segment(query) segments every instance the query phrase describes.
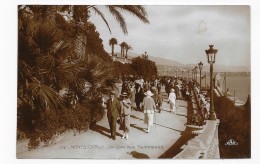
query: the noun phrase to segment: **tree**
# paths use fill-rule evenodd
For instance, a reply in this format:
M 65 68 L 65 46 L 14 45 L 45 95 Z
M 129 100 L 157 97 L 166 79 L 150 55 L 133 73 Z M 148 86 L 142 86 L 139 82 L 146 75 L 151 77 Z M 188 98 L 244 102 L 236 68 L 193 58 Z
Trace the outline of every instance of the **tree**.
M 123 57 L 127 56 L 126 55 L 126 51 L 128 44 L 126 42 L 122 42 L 123 46 Z
M 123 56 L 124 58 L 124 53 L 126 44 L 127 43 L 123 42 L 120 44 L 121 50 L 121 54 L 120 52 L 122 58 Z
M 114 45 L 116 45 L 118 43 L 116 38 L 112 38 L 109 40 L 109 44 L 112 48 L 112 56 L 116 56 L 114 54 Z
M 54 19 L 46 19 L 45 13 L 51 12 L 43 5 L 44 13 L 37 9 L 35 14 L 30 8 L 18 9 L 18 93 L 17 100 L 18 104 L 17 111 L 17 127 L 18 131 L 23 131 L 29 139 L 29 144 L 30 148 L 38 147 L 40 141 L 49 142 L 53 136 L 69 130 L 86 130 L 91 121 L 99 121 L 104 115 L 104 110 L 101 104 L 101 93 L 107 94 L 114 87 L 113 75 L 111 69 L 113 68 L 106 62 L 94 54 L 90 57 L 86 56 L 86 60 L 81 60 L 80 56 L 76 56 L 74 39 L 75 31 L 79 30 L 78 26 L 73 23 L 65 21 L 58 14 L 54 14 Z M 66 89 L 67 93 L 63 97 L 60 93 L 61 89 Z M 96 33 L 93 33 L 94 38 L 100 36 Z M 86 84 L 90 84 L 88 90 L 85 89 Z M 103 49 L 103 47 L 97 47 L 97 49 Z M 91 45 L 92 48 L 96 48 Z
M 101 94 L 106 94 L 115 87 L 114 74 L 111 65 L 109 65 L 104 56 L 105 52 L 99 34 L 96 30 L 95 26 L 89 21 L 89 12 L 92 10 L 100 15 L 107 25 L 109 24 L 105 19 L 104 14 L 98 10 L 95 6 L 63 6 L 59 5 L 55 6 L 43 5 L 31 5 L 27 6 L 18 6 L 18 90 L 17 125 L 18 129 L 24 132 L 29 139 L 29 144 L 33 147 L 37 146 L 40 141 L 48 142 L 53 136 L 69 130 L 86 130 L 90 122 L 94 122 L 100 120 L 104 114 L 104 110 L 101 105 Z M 144 22 L 148 23 L 146 12 L 142 6 L 106 6 L 109 10 L 116 18 L 120 24 L 124 32 L 127 33 L 125 22 L 119 10 L 126 10 L 136 16 Z M 64 88 L 68 91 L 63 97 L 59 92 Z M 85 89 L 87 83 L 90 88 Z
M 146 79 L 152 79 L 157 76 L 157 67 L 154 62 L 142 57 L 137 57 L 133 59 L 132 62 L 131 66 L 133 70 L 135 70 L 137 75 L 139 76 L 143 76 Z
M 127 54 L 129 49 L 132 49 L 131 45 L 129 45 L 127 44 L 125 48 L 126 52 L 125 58 L 127 58 Z
M 127 11 L 131 14 L 135 16 L 141 20 L 141 21 L 145 23 L 149 23 L 149 21 L 147 17 L 147 12 L 146 12 L 144 7 L 140 5 L 107 5 L 106 7 L 108 8 L 109 12 L 113 15 L 120 25 L 121 28 L 124 34 L 126 34 L 128 33 L 127 28 L 125 21 L 125 19 L 121 13 L 121 11 Z M 92 5 L 93 6 L 87 6 L 87 8 L 94 10 L 95 13 L 99 14 L 106 24 L 108 28 L 110 31 L 111 32 L 110 28 L 107 21 L 106 20 L 104 15 L 96 6 Z

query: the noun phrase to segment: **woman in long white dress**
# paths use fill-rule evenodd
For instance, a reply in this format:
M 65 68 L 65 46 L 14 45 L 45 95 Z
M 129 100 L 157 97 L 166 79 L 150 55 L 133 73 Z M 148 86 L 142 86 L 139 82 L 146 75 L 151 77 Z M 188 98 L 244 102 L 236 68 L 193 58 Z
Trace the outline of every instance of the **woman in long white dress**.
M 154 110 L 155 112 L 156 107 L 155 103 L 152 97 L 150 96 L 153 96 L 153 93 L 149 90 L 143 94 L 147 95 L 146 96 L 143 101 L 144 115 L 144 123 L 147 124 L 147 133 L 150 133 L 150 129 L 153 124 L 154 114 Z
M 168 101 L 170 105 L 170 112 L 171 112 L 175 114 L 176 114 L 177 110 L 176 112 L 176 97 L 175 90 L 173 89 L 171 89 L 170 92 L 168 99 Z

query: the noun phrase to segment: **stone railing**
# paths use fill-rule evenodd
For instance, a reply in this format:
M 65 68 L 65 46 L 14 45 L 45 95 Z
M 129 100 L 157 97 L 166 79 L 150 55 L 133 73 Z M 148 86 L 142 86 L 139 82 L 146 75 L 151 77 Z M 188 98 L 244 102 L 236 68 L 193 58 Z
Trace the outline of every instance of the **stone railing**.
M 219 150 L 218 131 L 219 120 L 213 120 L 215 121 L 207 120 L 206 123 L 203 128 L 203 132 L 194 137 L 193 139 L 189 140 L 186 144 L 181 147 L 182 151 L 177 155 L 173 158 L 180 159 L 198 159 L 202 158 L 207 159 L 219 159 L 220 157 Z
M 218 159 L 220 158 L 219 149 L 218 130 L 219 120 L 206 120 L 208 118 L 209 112 L 209 103 L 205 98 L 202 91 L 201 93 L 198 88 L 193 86 L 192 88 L 191 95 L 192 106 L 193 114 L 195 115 L 199 113 L 203 115 L 204 119 L 204 124 L 202 125 L 187 125 L 188 129 L 188 133 L 189 132 L 195 135 L 195 137 L 190 140 L 184 145 L 181 147 L 182 151 L 173 158 L 178 159 L 202 159 L 200 158 L 209 159 Z
M 112 60 L 115 61 L 117 61 L 123 63 L 123 64 L 128 63 L 132 63 L 132 59 L 127 58 L 123 57 L 112 56 Z
M 193 112 L 192 110 L 193 115 L 192 118 L 193 116 L 192 124 L 194 125 L 201 126 L 205 123 L 204 120 L 208 118 L 209 113 L 209 109 L 210 105 L 209 101 L 207 101 L 204 95 L 204 92 L 200 92 L 199 88 L 195 86 L 192 86 L 191 93 L 191 98 L 192 106 Z

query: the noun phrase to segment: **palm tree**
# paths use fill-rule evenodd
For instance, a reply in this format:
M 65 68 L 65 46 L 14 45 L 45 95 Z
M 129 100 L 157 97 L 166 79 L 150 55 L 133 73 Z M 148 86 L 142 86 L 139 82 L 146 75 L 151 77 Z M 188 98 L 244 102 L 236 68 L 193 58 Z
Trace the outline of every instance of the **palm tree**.
M 120 45 L 121 49 L 121 57 L 125 57 L 125 50 L 127 46 L 127 43 L 126 42 L 122 42 Z
M 147 17 L 147 13 L 144 7 L 140 5 L 106 5 L 106 6 L 111 14 L 112 14 L 120 25 L 121 28 L 124 34 L 126 34 L 128 33 L 126 24 L 125 19 L 121 13 L 121 11 L 127 11 L 131 14 L 135 16 L 141 20 L 141 21 L 145 23 L 149 23 L 149 21 Z M 110 32 L 111 32 L 111 30 L 108 23 L 105 18 L 104 14 L 94 5 L 87 6 L 87 8 L 91 10 L 92 10 L 99 15 L 100 15 L 103 20 L 106 24 Z
M 126 52 L 125 58 L 127 58 L 127 56 L 128 50 L 132 49 L 131 45 L 127 44 L 125 48 Z
M 112 56 L 116 56 L 114 54 L 114 45 L 116 45 L 118 43 L 116 38 L 112 38 L 109 40 L 109 44 L 112 48 Z
M 59 90 L 65 87 L 71 92 L 78 97 L 82 97 L 88 102 L 84 109 L 89 110 L 92 102 L 93 110 L 96 110 L 95 105 L 101 101 L 96 102 L 95 96 L 91 100 L 89 95 L 98 95 L 101 93 L 107 93 L 109 86 L 113 87 L 113 80 L 106 80 L 112 77 L 112 72 L 106 64 L 98 64 L 101 60 L 97 58 L 96 62 L 88 62 L 94 55 L 82 62 L 82 54 L 85 56 L 89 55 L 87 51 L 83 49 L 88 40 L 85 34 L 88 27 L 89 10 L 91 9 L 98 13 L 109 27 L 103 13 L 98 10 L 95 6 L 43 6 L 27 6 L 23 7 L 19 6 L 18 13 L 18 94 L 17 98 L 18 106 L 18 114 L 22 112 L 26 109 L 32 117 L 30 117 L 30 122 L 40 126 L 42 114 L 47 110 L 53 113 L 58 113 L 68 109 L 74 110 L 63 102 L 70 102 L 59 95 Z M 109 10 L 116 18 L 120 24 L 124 33 L 127 33 L 125 22 L 119 10 L 125 10 L 132 13 L 144 22 L 148 23 L 145 10 L 140 6 L 106 6 Z M 72 27 L 67 31 L 57 24 L 56 19 L 57 12 L 69 11 L 73 13 L 71 22 L 65 22 L 66 27 Z M 86 82 L 90 83 L 91 87 L 86 96 L 83 96 L 83 90 Z M 102 117 L 102 113 L 97 112 L 98 118 Z M 125 46 L 123 43 L 122 50 L 122 54 Z M 53 127 L 54 129 L 59 127 Z
M 121 49 L 120 55 L 121 55 L 122 58 L 123 56 L 124 50 L 124 46 L 123 41 L 120 45 Z
M 28 130 L 27 127 L 34 128 L 33 124 L 39 126 L 47 116 L 48 112 L 59 114 L 64 113 L 68 109 L 72 109 L 70 103 L 71 101 L 59 95 L 59 91 L 63 88 L 67 88 L 73 95 L 83 99 L 88 99 L 86 101 L 91 102 L 96 101 L 83 94 L 85 94 L 83 90 L 85 86 L 86 82 L 92 84 L 89 92 L 86 93 L 89 95 L 99 95 L 96 93 L 107 93 L 109 88 L 114 84 L 106 79 L 111 79 L 112 74 L 111 67 L 104 63 L 98 58 L 90 57 L 96 62 L 90 61 L 89 57 L 87 61 L 82 61 L 75 55 L 74 44 L 74 40 L 71 38 L 61 29 L 57 25 L 52 19 L 43 19 L 40 12 L 39 16 L 32 12 L 28 14 L 28 10 L 22 10 L 18 9 L 18 78 L 17 115 L 19 128 L 23 130 Z M 91 116 L 91 120 L 96 119 L 95 114 L 98 118 L 102 117 L 102 108 Z M 84 109 L 92 111 L 91 110 L 87 103 Z M 99 100 L 93 104 L 100 104 L 101 100 Z M 71 35 L 73 35 L 73 31 L 70 31 Z M 24 125 L 24 120 L 26 121 L 26 125 Z M 53 129 L 61 127 L 53 127 Z M 95 111 L 97 108 L 93 108 Z M 90 119 L 86 117 L 85 119 Z

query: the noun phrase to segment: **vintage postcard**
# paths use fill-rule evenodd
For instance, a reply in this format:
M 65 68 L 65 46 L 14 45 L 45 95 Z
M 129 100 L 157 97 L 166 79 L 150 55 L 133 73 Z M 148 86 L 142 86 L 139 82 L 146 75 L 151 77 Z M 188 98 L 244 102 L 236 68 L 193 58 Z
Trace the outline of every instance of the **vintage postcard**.
M 16 158 L 21 159 L 51 159 L 55 158 L 68 159 L 211 159 L 251 159 L 251 69 L 250 6 L 244 5 L 122 5 L 33 5 L 21 4 L 17 6 L 18 37 L 17 110 L 17 125 Z

